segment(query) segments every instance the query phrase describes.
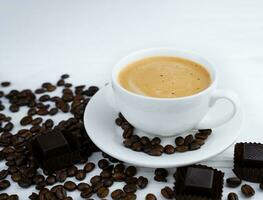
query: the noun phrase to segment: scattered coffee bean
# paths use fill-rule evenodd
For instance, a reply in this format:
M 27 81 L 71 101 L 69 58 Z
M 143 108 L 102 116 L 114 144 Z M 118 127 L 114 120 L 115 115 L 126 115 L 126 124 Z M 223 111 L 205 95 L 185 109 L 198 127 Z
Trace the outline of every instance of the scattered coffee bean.
M 166 145 L 164 148 L 164 152 L 167 154 L 173 154 L 175 152 L 175 148 L 171 145 Z
M 174 193 L 172 189 L 169 187 L 168 186 L 164 187 L 162 190 L 161 188 L 161 193 L 164 198 L 169 199 L 173 199 L 174 197 Z
M 7 87 L 10 86 L 11 83 L 8 81 L 3 81 L 5 82 L 1 82 L 1 86 L 3 87 Z
M 145 177 L 141 176 L 139 177 L 138 177 L 137 181 L 137 185 L 140 189 L 144 189 L 148 184 L 148 179 Z
M 180 145 L 182 146 L 177 146 L 175 149 L 176 152 L 181 152 L 179 153 L 185 152 L 189 150 L 189 147 L 185 145 Z
M 0 191 L 7 189 L 10 185 L 10 182 L 7 180 L 0 180 Z
M 69 78 L 69 74 L 63 74 L 62 76 L 61 74 L 61 79 L 65 79 Z
M 242 182 L 241 179 L 240 179 L 237 177 L 229 177 L 231 178 L 227 178 L 226 181 L 228 187 L 232 187 L 233 188 L 238 187 L 241 183 Z
M 150 193 L 148 193 L 145 198 L 145 200 L 157 200 L 156 196 L 154 194 Z
M 77 187 L 77 186 L 74 182 L 70 181 L 66 181 L 64 184 L 64 188 L 68 191 L 74 191 Z
M 67 197 L 67 193 L 65 189 L 62 187 L 60 187 L 56 189 L 55 194 L 57 198 L 62 200 Z
M 114 190 L 111 194 L 111 198 L 114 200 L 122 200 L 120 199 L 124 198 L 125 194 L 121 189 L 116 189 L 118 190 Z
M 86 175 L 86 172 L 83 170 L 77 170 L 76 175 L 75 173 L 75 178 L 80 181 L 85 179 Z
M 193 142 L 194 138 L 192 134 L 188 135 L 187 135 L 184 140 L 184 144 L 187 145 L 189 145 Z
M 92 196 L 93 192 L 92 188 L 90 187 L 91 188 L 87 188 L 82 191 L 81 192 L 80 196 L 83 198 L 88 198 Z
M 126 168 L 125 173 L 127 176 L 135 176 L 137 172 L 137 171 L 136 167 L 132 166 L 130 166 Z
M 175 140 L 175 144 L 178 146 L 180 146 L 184 144 L 184 138 L 180 136 L 178 137 L 176 137 Z
M 80 183 L 77 185 L 77 189 L 80 191 L 83 191 L 90 188 L 92 187 L 88 184 L 86 183 Z
M 244 195 L 244 196 L 248 197 L 252 197 L 255 193 L 255 190 L 249 185 L 245 184 L 241 186 L 241 190 Z
M 100 198 L 105 198 L 109 193 L 109 189 L 106 187 L 102 187 L 100 188 L 99 188 L 97 192 L 97 196 Z
M 99 160 L 98 164 L 99 168 L 104 169 L 108 167 L 109 166 L 109 162 L 105 159 L 100 159 L 102 160 Z
M 189 144 L 189 150 L 193 151 L 194 150 L 200 149 L 201 145 L 197 144 L 199 143 L 192 142 L 194 143 Z
M 153 145 L 156 145 L 161 143 L 161 139 L 158 137 L 154 137 L 151 141 L 152 146 Z
M 0 180 L 5 179 L 6 178 L 8 174 L 8 170 L 3 169 L 3 170 L 0 171 Z
M 134 184 L 127 184 L 123 187 L 123 191 L 125 191 L 127 193 L 133 193 L 137 191 L 137 186 Z
M 238 200 L 239 199 L 237 194 L 232 192 L 230 193 L 229 193 L 227 198 L 229 199 L 227 200 Z
M 88 173 L 92 171 L 95 167 L 95 164 L 91 162 L 90 162 L 86 164 L 85 163 L 84 170 L 87 174 Z

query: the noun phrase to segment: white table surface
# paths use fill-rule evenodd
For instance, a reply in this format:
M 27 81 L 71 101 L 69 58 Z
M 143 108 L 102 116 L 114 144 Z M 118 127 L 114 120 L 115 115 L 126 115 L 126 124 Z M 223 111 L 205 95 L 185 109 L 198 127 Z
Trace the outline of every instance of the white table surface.
M 110 80 L 110 74 L 112 66 L 118 59 L 135 50 L 151 47 L 173 47 L 178 49 L 194 51 L 212 61 L 218 68 L 220 87 L 232 89 L 239 94 L 245 113 L 245 117 L 239 141 L 252 141 L 263 142 L 262 129 L 263 97 L 262 93 L 263 75 L 263 4 L 262 0 L 249 1 L 245 0 L 164 0 L 113 0 L 109 1 L 95 0 L 48 0 L 44 1 L 34 0 L 0 0 L 0 80 L 11 80 L 15 88 L 35 88 L 45 81 L 55 81 L 64 72 L 71 74 L 71 81 L 76 84 L 95 84 L 101 86 Z M 231 175 L 232 161 L 231 163 L 232 150 L 231 148 L 208 164 L 223 169 L 227 177 Z M 138 193 L 138 199 L 144 199 L 144 194 L 152 190 L 158 197 L 162 186 L 167 185 L 151 181 L 150 185 L 144 190 Z M 28 194 L 32 192 L 33 188 L 23 190 L 15 185 L 5 191 L 9 193 L 19 192 L 21 199 L 27 199 Z M 140 169 L 140 173 L 152 179 L 152 169 Z M 263 193 L 259 191 L 257 184 L 252 184 L 256 189 L 256 194 L 252 199 L 262 199 Z M 237 191 L 240 195 L 240 199 L 244 199 L 239 190 L 224 189 L 224 199 L 229 191 Z M 94 155 L 90 160 L 95 160 L 99 157 Z M 171 176 L 168 184 L 172 184 Z M 80 199 L 77 194 L 74 199 Z M 19 115 L 15 118 L 19 121 Z

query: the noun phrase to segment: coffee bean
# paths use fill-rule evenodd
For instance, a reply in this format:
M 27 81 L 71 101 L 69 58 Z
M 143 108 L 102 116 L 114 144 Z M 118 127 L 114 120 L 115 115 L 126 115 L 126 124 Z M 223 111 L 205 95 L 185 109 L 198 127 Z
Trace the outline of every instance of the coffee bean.
M 31 121 L 31 123 L 33 126 L 41 124 L 43 120 L 41 117 L 38 117 L 34 119 Z
M 241 186 L 241 190 L 244 195 L 244 196 L 248 197 L 252 197 L 255 193 L 255 190 L 249 185 L 245 184 Z
M 100 198 L 102 198 L 106 197 L 109 193 L 109 189 L 106 187 L 103 187 L 99 188 L 97 192 L 97 196 Z
M 6 132 L 8 132 L 12 130 L 14 126 L 13 123 L 9 122 L 3 127 L 3 130 Z
M 184 138 L 180 136 L 178 137 L 176 137 L 175 140 L 175 144 L 178 146 L 180 146 L 184 144 Z
M 61 79 L 65 79 L 69 78 L 69 74 L 63 74 L 62 76 L 61 74 Z
M 125 174 L 122 172 L 115 172 L 112 176 L 113 180 L 117 182 L 121 182 L 125 180 Z
M 203 133 L 196 133 L 195 136 L 196 139 L 201 139 L 206 140 L 208 137 L 208 135 Z
M 195 143 L 196 143 L 200 145 L 201 146 L 205 144 L 205 140 L 201 139 L 196 139 L 192 142 Z
M 0 183 L 0 191 L 7 189 L 10 185 L 10 182 L 7 180 L 1 180 Z
M 114 200 L 122 200 L 120 199 L 124 198 L 125 194 L 121 189 L 116 189 L 118 190 L 114 190 L 111 194 L 111 198 Z
M 39 200 L 39 195 L 33 192 L 32 192 L 30 196 L 29 197 L 30 200 Z
M 174 195 L 174 193 L 172 189 L 169 187 L 168 186 L 164 187 L 162 190 L 161 188 L 161 193 L 164 198 L 169 199 L 173 199 Z
M 56 90 L 56 86 L 55 86 L 51 84 L 47 86 L 46 89 L 48 92 L 52 92 L 52 91 Z
M 52 128 L 54 124 L 53 120 L 51 119 L 47 119 L 44 124 L 46 128 Z
M 92 196 L 93 192 L 92 188 L 90 187 L 91 188 L 87 188 L 82 191 L 81 192 L 80 196 L 83 198 L 88 198 Z
M 32 121 L 32 117 L 30 116 L 26 116 L 22 118 L 20 122 L 21 125 L 24 126 L 29 125 Z
M 18 185 L 23 188 L 29 188 L 31 186 L 32 182 L 30 179 L 26 178 L 24 179 L 23 177 L 19 182 L 18 180 Z
M 64 86 L 65 84 L 65 80 L 61 79 L 57 82 L 57 86 Z
M 161 139 L 158 137 L 154 137 L 151 141 L 152 146 L 153 145 L 156 145 L 161 143 Z
M 0 171 L 0 180 L 5 179 L 6 178 L 8 174 L 8 170 L 3 169 L 3 170 Z
M 86 175 L 86 172 L 83 170 L 77 170 L 76 175 L 75 173 L 75 178 L 80 181 L 85 179 Z
M 131 145 L 131 149 L 135 151 L 139 151 L 138 152 L 142 150 L 142 144 L 140 142 L 136 142 Z
M 151 142 L 149 138 L 145 136 L 144 136 L 140 138 L 140 141 L 142 145 L 149 145 Z
M 62 187 L 61 187 L 57 189 L 55 193 L 56 197 L 59 199 L 63 200 L 67 195 L 67 194 L 66 190 Z
M 131 128 L 127 128 L 129 129 L 125 129 L 122 135 L 123 138 L 130 138 L 133 134 L 133 129 Z
M 15 182 L 19 182 L 22 178 L 22 176 L 20 172 L 16 173 L 15 173 L 11 175 L 11 179 Z
M 114 169 L 114 173 L 119 172 L 124 172 L 125 168 L 125 165 L 120 163 L 120 164 L 115 165 Z
M 112 186 L 113 184 L 113 180 L 109 178 L 105 178 L 107 179 L 103 179 L 103 186 L 108 187 Z
M 228 200 L 238 200 L 239 199 L 237 194 L 232 192 L 228 194 Z
M 197 143 L 194 142 L 189 145 L 189 150 L 193 151 L 194 150 L 200 149 L 201 146 Z
M 67 173 L 68 177 L 72 177 L 75 176 L 76 173 L 78 169 L 76 166 L 73 166 L 67 169 Z
M 148 193 L 145 198 L 145 200 L 157 200 L 156 196 L 154 194 L 150 193 Z
M 67 172 L 63 170 L 56 172 L 56 181 L 60 182 L 64 182 L 66 180 L 67 176 Z
M 167 154 L 173 154 L 175 152 L 175 148 L 171 145 L 170 146 L 169 144 L 164 147 L 164 152 Z
M 8 81 L 3 81 L 5 82 L 1 82 L 1 86 L 3 87 L 7 87 L 10 86 L 11 83 Z
M 121 125 L 123 121 L 121 118 L 116 118 L 115 123 L 117 124 L 115 125 L 121 126 Z
M 64 184 L 64 188 L 68 191 L 74 191 L 77 187 L 77 186 L 74 182 L 70 181 L 66 181 Z
M 84 170 L 87 174 L 88 173 L 92 171 L 95 167 L 95 164 L 91 162 L 90 162 L 86 164 L 85 163 Z
M 155 181 L 160 182 L 167 182 L 167 179 L 164 177 L 159 175 L 155 175 L 154 178 Z
M 50 96 L 46 94 L 41 96 L 40 95 L 39 100 L 41 102 L 45 102 L 50 100 Z
M 126 193 L 122 200 L 136 200 L 137 198 L 136 194 L 132 193 Z
M 149 155 L 154 156 L 161 156 L 163 152 L 163 150 L 159 148 L 154 148 L 153 146 L 150 150 L 149 148 L 149 152 L 147 152 Z M 145 149 L 144 150 L 145 152 Z
M 231 178 L 227 178 L 226 181 L 228 187 L 232 187 L 233 188 L 237 187 L 241 184 L 242 180 L 237 177 L 229 177 Z
M 99 160 L 98 164 L 99 168 L 104 169 L 108 167 L 109 166 L 109 162 L 105 159 L 100 159 L 102 160 Z
M 126 139 L 123 141 L 123 145 L 128 148 L 130 148 L 134 142 L 129 138 L 130 139 Z
M 156 177 L 157 176 L 167 177 L 168 175 L 168 171 L 166 169 L 162 168 L 157 168 L 154 173 L 155 173 Z
M 201 134 L 202 133 L 209 135 L 212 133 L 212 129 L 200 129 L 198 130 Z
M 37 94 L 41 94 L 47 91 L 43 88 L 39 88 L 35 90 L 36 95 Z
M 125 177 L 125 181 L 124 179 L 125 183 L 130 184 L 137 184 L 138 178 L 136 177 Z
M 137 183 L 138 187 L 142 189 L 144 189 L 148 184 L 148 179 L 146 177 L 140 176 L 139 178 L 138 176 Z
M 19 200 L 19 199 L 18 195 L 14 194 L 11 194 L 8 198 L 7 200 Z
M 133 193 L 137 191 L 137 186 L 134 184 L 126 184 L 123 188 L 123 190 L 127 193 Z
M 194 138 L 192 134 L 190 134 L 186 136 L 184 140 L 184 144 L 187 145 L 189 145 L 193 142 Z
M 111 171 L 113 170 L 103 170 L 100 174 L 101 178 L 110 178 L 112 176 L 112 172 Z
M 178 146 L 175 148 L 176 152 L 185 152 L 189 150 L 188 146 L 184 145 L 180 145 L 182 146 Z
M 7 200 L 9 196 L 7 193 L 1 193 L 0 196 L 0 200 Z
M 130 166 L 126 168 L 125 173 L 127 176 L 132 176 L 136 175 L 137 171 L 136 167 L 132 166 Z
M 37 184 L 41 182 L 45 181 L 45 177 L 42 175 L 36 175 L 33 177 L 33 181 L 36 185 Z
M 18 112 L 19 110 L 19 106 L 15 104 L 12 104 L 9 106 L 9 110 L 12 112 Z
M 101 177 L 97 175 L 95 176 L 94 176 L 90 179 L 90 183 L 93 185 L 94 185 L 99 182 L 101 181 Z
M 57 114 L 58 113 L 58 109 L 56 108 L 51 108 L 49 111 L 49 115 L 51 115 L 52 116 Z
M 80 191 L 84 191 L 86 189 L 92 188 L 91 187 L 89 184 L 85 183 L 80 183 L 77 185 L 77 189 Z

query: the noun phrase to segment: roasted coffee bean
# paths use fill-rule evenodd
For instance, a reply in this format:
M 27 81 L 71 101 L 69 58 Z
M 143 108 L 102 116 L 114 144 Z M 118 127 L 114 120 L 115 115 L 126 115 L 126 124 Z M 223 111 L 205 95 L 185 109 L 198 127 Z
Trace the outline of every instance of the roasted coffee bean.
M 137 197 L 136 194 L 132 193 L 126 193 L 122 200 L 136 200 Z
M 39 200 L 39 195 L 33 192 L 32 192 L 30 196 L 29 197 L 30 200 Z
M 130 184 L 137 184 L 137 182 L 138 178 L 136 177 L 125 177 L 125 181 L 124 179 L 125 183 Z
M 54 124 L 53 120 L 51 119 L 47 119 L 44 124 L 46 126 L 44 127 L 51 128 L 52 128 Z
M 145 198 L 145 200 L 157 200 L 156 196 L 154 194 L 150 193 L 148 193 Z
M 161 139 L 158 137 L 154 137 L 151 141 L 152 146 L 153 145 L 157 145 L 161 143 Z
M 182 146 L 178 146 L 175 148 L 176 152 L 185 152 L 189 150 L 189 147 L 185 145 L 180 145 Z
M 31 123 L 33 126 L 41 124 L 43 120 L 41 117 L 38 117 L 34 119 L 31 121 Z
M 48 185 L 52 185 L 57 182 L 56 177 L 52 175 L 49 175 L 46 179 L 46 184 Z
M 67 176 L 67 172 L 62 170 L 63 171 L 60 171 L 56 172 L 56 181 L 60 182 L 64 182 L 66 180 Z
M 45 177 L 42 175 L 36 175 L 33 177 L 33 181 L 36 185 L 37 184 L 41 182 L 45 181 Z
M 49 190 L 54 193 L 59 189 L 64 187 L 61 185 L 55 185 L 57 186 L 54 186 Z M 44 189 L 45 189 L 45 188 L 44 187 Z
M 84 170 L 87 174 L 88 173 L 92 171 L 95 167 L 95 164 L 91 162 L 90 162 L 86 164 L 85 163 Z
M 29 115 L 27 116 L 32 116 L 37 114 L 37 110 L 34 108 L 30 108 L 27 113 Z
M 255 193 L 255 190 L 249 185 L 245 184 L 241 186 L 241 190 L 244 195 L 244 196 L 248 197 L 252 197 Z
M 110 178 L 105 178 L 107 179 L 103 179 L 103 186 L 108 187 L 112 186 L 113 184 L 113 180 Z
M 46 183 L 44 181 L 42 182 L 37 183 L 35 188 L 38 190 L 40 190 L 46 187 Z
M 205 144 L 205 140 L 201 139 L 196 139 L 192 142 L 195 143 L 196 143 L 200 145 L 201 146 Z
M 7 189 L 10 185 L 10 182 L 7 180 L 1 180 L 0 183 L 0 191 Z
M 202 133 L 196 133 L 195 136 L 196 139 L 201 139 L 206 140 L 207 139 L 209 135 Z
M 13 194 L 9 195 L 9 196 L 7 200 L 19 200 L 19 198 L 17 194 Z
M 114 173 L 119 172 L 124 172 L 125 168 L 125 165 L 120 163 L 121 164 L 117 164 L 114 168 Z
M 68 191 L 74 191 L 77 187 L 77 186 L 74 182 L 70 181 L 66 181 L 64 184 L 64 188 Z
M 151 143 L 149 138 L 145 136 L 144 136 L 140 138 L 140 143 L 141 141 L 142 145 L 147 145 Z
M 11 83 L 8 81 L 3 81 L 5 82 L 1 82 L 1 86 L 3 87 L 7 87 L 10 86 Z
M 39 88 L 35 90 L 36 95 L 37 94 L 41 94 L 46 92 L 46 89 L 42 88 Z
M 9 110 L 12 112 L 18 112 L 19 110 L 19 106 L 15 104 L 12 104 L 9 106 Z
M 160 176 L 167 177 L 168 175 L 168 171 L 166 169 L 162 168 L 157 168 L 154 173 L 155 173 L 156 176 Z
M 194 150 L 200 149 L 202 147 L 197 143 L 194 142 L 189 145 L 189 150 L 193 151 Z
M 99 188 L 97 192 L 97 196 L 100 198 L 105 198 L 109 193 L 109 189 L 106 187 L 102 187 L 100 188 Z
M 23 188 L 27 188 L 31 186 L 32 185 L 32 181 L 28 178 L 22 178 L 19 182 L 18 180 L 18 185 Z
M 115 125 L 121 126 L 121 125 L 123 121 L 121 118 L 116 118 L 115 123 L 117 124 Z
M 103 170 L 100 174 L 101 178 L 109 178 L 113 175 L 112 174 L 111 170 Z
M 86 172 L 83 170 L 77 170 L 76 175 L 75 173 L 75 178 L 80 181 L 85 179 L 86 175 Z
M 189 145 L 193 142 L 194 138 L 192 134 L 190 134 L 186 136 L 184 140 L 184 144 L 187 145 Z
M 48 92 L 52 92 L 52 91 L 56 90 L 56 86 L 55 86 L 51 84 L 47 86 L 46 89 Z
M 21 180 L 22 178 L 22 176 L 20 172 L 16 172 L 18 173 L 15 173 L 11 175 L 11 179 L 15 182 L 17 182 Z
M 9 196 L 7 193 L 0 193 L 0 200 L 7 200 Z
M 57 86 L 64 86 L 65 84 L 65 80 L 61 79 L 57 82 Z
M 118 190 L 114 190 L 111 194 L 111 198 L 114 200 L 122 200 L 120 199 L 124 198 L 125 194 L 121 189 L 116 189 Z
M 168 186 L 164 187 L 162 190 L 161 188 L 161 193 L 164 198 L 169 199 L 173 199 L 174 195 L 174 193 L 172 189 L 169 187 Z
M 95 176 L 94 176 L 90 179 L 90 183 L 93 185 L 94 185 L 99 182 L 101 181 L 101 177 L 97 175 Z
M 73 166 L 67 169 L 67 173 L 68 177 L 72 177 L 75 176 L 75 175 L 77 171 L 78 170 L 76 166 Z
M 39 115 L 43 116 L 48 114 L 48 110 L 46 108 L 42 108 L 38 110 L 37 113 Z
M 12 122 L 8 122 L 3 128 L 4 131 L 7 132 L 11 131 L 12 130 L 14 126 Z
M 0 180 L 5 179 L 8 175 L 8 170 L 3 169 L 3 170 L 0 171 Z
M 127 184 L 123 187 L 123 191 L 125 191 L 127 193 L 133 193 L 137 191 L 137 186 L 134 184 Z
M 180 136 L 178 137 L 176 137 L 175 140 L 175 144 L 178 146 L 180 146 L 184 144 L 184 138 Z
M 242 180 L 237 177 L 229 177 L 231 178 L 227 178 L 226 181 L 228 187 L 232 187 L 233 188 L 237 187 L 241 184 Z
M 40 95 L 39 100 L 41 102 L 45 102 L 50 100 L 50 96 L 46 94 L 41 96 Z
M 175 148 L 171 145 L 170 146 L 169 144 L 164 147 L 164 152 L 167 154 L 173 154 L 175 152 Z
M 125 180 L 125 174 L 122 172 L 115 172 L 112 176 L 113 180 L 117 182 L 121 182 Z
M 83 91 L 83 94 L 87 96 L 92 96 L 100 89 L 98 87 L 94 86 L 90 86 L 88 89 L 88 90 Z
M 77 185 L 77 189 L 80 191 L 84 191 L 86 189 L 92 188 L 91 187 L 89 184 L 85 183 L 80 183 Z
M 144 189 L 148 184 L 148 179 L 146 177 L 140 176 L 139 178 L 138 176 L 137 183 L 138 187 L 142 189 Z
M 130 138 L 133 134 L 133 129 L 131 128 L 127 129 L 125 129 L 122 135 L 123 138 Z
M 141 151 L 143 146 L 142 145 L 140 142 L 136 142 L 131 145 L 131 149 L 135 151 L 139 151 L 137 152 Z
M 128 148 L 130 148 L 134 142 L 129 138 L 130 139 L 126 139 L 123 141 L 123 145 Z
M 80 196 L 83 198 L 88 198 L 92 196 L 93 192 L 92 188 L 90 187 L 91 188 L 87 188 L 82 191 L 81 192 Z
M 56 197 L 61 200 L 62 200 L 67 197 L 67 193 L 65 189 L 63 187 L 59 187 L 59 189 L 58 187 L 55 193 Z
M 161 176 L 159 175 L 155 175 L 154 178 L 155 181 L 160 182 L 167 182 L 167 181 L 166 177 Z
M 99 168 L 104 169 L 108 167 L 109 166 L 109 162 L 105 159 L 100 159 L 102 160 L 99 160 L 98 164 Z
M 137 172 L 137 171 L 136 167 L 132 166 L 130 166 L 126 168 L 125 173 L 127 176 L 135 176 Z
M 58 113 L 58 109 L 56 108 L 51 108 L 49 111 L 49 115 L 51 115 L 52 116 L 57 114 Z
M 69 78 L 69 74 L 63 74 L 62 76 L 61 74 L 61 79 L 65 79 Z
M 161 156 L 163 152 L 163 150 L 159 148 L 153 148 L 149 149 L 149 152 L 147 152 L 149 155 L 154 156 Z M 145 152 L 145 149 L 144 150 Z
M 229 199 L 227 200 L 238 200 L 239 199 L 237 194 L 233 192 L 231 192 L 232 193 L 229 193 L 227 198 Z

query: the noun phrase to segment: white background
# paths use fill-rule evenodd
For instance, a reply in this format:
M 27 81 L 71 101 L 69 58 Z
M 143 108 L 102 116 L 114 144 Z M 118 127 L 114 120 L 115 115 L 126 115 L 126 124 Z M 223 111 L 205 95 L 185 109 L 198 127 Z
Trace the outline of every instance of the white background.
M 241 132 L 240 141 L 252 141 L 263 142 L 262 130 L 263 96 L 263 4 L 262 0 L 249 1 L 245 0 L 144 0 L 85 0 L 72 1 L 64 0 L 48 0 L 44 1 L 32 0 L 0 0 L 0 80 L 11 80 L 15 88 L 34 88 L 44 81 L 56 81 L 61 74 L 66 72 L 70 74 L 72 82 L 79 84 L 95 84 L 101 86 L 110 80 L 110 73 L 113 65 L 118 59 L 135 50 L 144 48 L 164 46 L 193 51 L 212 61 L 218 68 L 220 87 L 233 89 L 240 95 L 245 113 L 245 117 Z M 149 187 L 148 191 L 154 190 L 155 194 L 159 195 L 160 185 L 152 183 Z M 258 186 L 254 185 L 258 194 L 253 199 L 259 199 L 263 197 L 263 192 L 258 191 Z M 231 162 L 228 167 L 223 169 L 227 174 L 231 173 Z M 148 176 L 152 176 L 151 171 L 147 173 L 148 169 L 140 169 Z M 26 199 L 25 193 L 21 191 L 22 199 Z M 141 192 L 138 199 L 144 199 Z M 7 192 L 15 192 L 14 187 Z M 226 189 L 225 194 L 230 190 Z

